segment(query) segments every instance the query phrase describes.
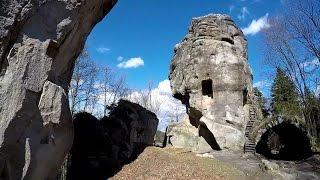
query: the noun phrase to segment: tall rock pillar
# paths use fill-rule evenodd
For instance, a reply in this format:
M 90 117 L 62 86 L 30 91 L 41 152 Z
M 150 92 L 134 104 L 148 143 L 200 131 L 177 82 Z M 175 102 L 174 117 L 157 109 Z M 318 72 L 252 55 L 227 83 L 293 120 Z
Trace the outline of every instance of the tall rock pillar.
M 221 149 L 242 150 L 245 140 L 245 126 L 249 119 L 249 112 L 250 100 L 253 96 L 252 83 L 252 75 L 247 58 L 247 42 L 242 32 L 235 24 L 229 16 L 218 14 L 211 14 L 193 19 L 188 33 L 182 41 L 174 47 L 174 56 L 171 63 L 169 76 L 174 96 L 186 105 L 190 123 L 197 128 L 200 136 L 202 136 L 213 149 Z

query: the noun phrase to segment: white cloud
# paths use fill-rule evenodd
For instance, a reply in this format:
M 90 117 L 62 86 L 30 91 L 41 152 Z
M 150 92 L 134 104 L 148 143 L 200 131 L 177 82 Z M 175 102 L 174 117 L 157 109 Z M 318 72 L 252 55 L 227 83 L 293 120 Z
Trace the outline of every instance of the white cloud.
M 151 90 L 151 103 L 148 103 L 147 107 L 145 107 L 156 114 L 159 120 L 158 129 L 162 131 L 165 131 L 166 127 L 168 126 L 170 122 L 174 121 L 178 121 L 182 120 L 183 115 L 186 113 L 186 109 L 184 105 L 178 100 L 173 97 L 170 85 L 170 81 L 168 80 L 164 80 L 159 83 L 157 87 Z M 141 102 L 142 98 L 141 97 L 147 94 L 142 94 L 149 92 L 146 90 L 142 90 L 144 91 L 136 91 L 130 94 L 129 98 L 127 99 L 131 101 L 142 105 L 145 104 Z
M 267 87 L 270 87 L 271 85 L 271 83 L 269 81 L 265 80 L 260 80 L 262 81 L 258 81 L 253 84 L 253 86 L 258 88 L 262 90 Z
M 173 97 L 172 94 L 170 83 L 169 79 L 162 81 L 159 83 L 157 88 L 153 89 L 151 94 L 155 101 L 158 101 L 159 107 L 159 111 L 157 114 L 159 121 L 158 129 L 164 131 L 167 126 L 168 126 L 170 122 L 175 121 L 180 121 L 186 112 L 186 109 L 184 105 L 178 100 Z
M 316 58 L 312 59 L 314 60 L 304 62 L 302 65 L 303 67 L 309 69 L 309 70 L 311 69 L 318 68 L 316 67 L 320 66 L 320 63 L 318 59 Z
M 247 7 L 242 7 L 239 15 L 237 16 L 239 20 L 244 20 L 247 14 L 248 16 L 250 14 Z
M 158 86 L 159 91 L 165 93 L 171 94 L 172 93 L 170 83 L 171 82 L 167 79 L 168 80 L 161 81 Z
M 267 13 L 265 16 L 261 17 L 257 20 L 256 19 L 252 20 L 252 21 L 248 27 L 242 29 L 243 33 L 246 35 L 254 35 L 258 33 L 262 30 L 270 27 L 270 24 L 268 22 L 268 18 L 269 14 Z
M 117 57 L 117 61 L 122 61 L 124 58 L 125 57 L 119 56 Z
M 136 68 L 142 66 L 144 66 L 144 62 L 142 58 L 140 57 L 133 57 L 135 58 L 130 58 L 129 60 L 122 62 L 117 65 L 118 68 L 125 68 L 123 69 L 132 68 Z
M 110 51 L 110 48 L 104 47 L 100 47 L 96 49 L 98 51 L 96 52 L 102 53 L 102 54 L 107 52 Z

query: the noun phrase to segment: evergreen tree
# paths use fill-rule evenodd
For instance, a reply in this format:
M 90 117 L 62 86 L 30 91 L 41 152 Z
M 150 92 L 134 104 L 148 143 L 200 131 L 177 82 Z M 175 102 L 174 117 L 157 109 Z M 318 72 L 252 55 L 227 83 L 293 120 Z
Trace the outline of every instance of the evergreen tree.
M 263 95 L 263 93 L 256 87 L 255 86 L 253 90 L 254 92 L 255 97 L 256 95 L 257 101 L 257 102 L 262 113 L 263 117 L 267 117 L 269 114 L 269 109 L 265 107 L 266 100 Z
M 320 98 L 315 95 L 315 93 L 309 90 L 307 90 L 306 93 L 306 102 L 305 113 L 305 117 L 307 124 L 309 133 L 314 137 L 315 137 L 319 138 L 319 142 L 320 142 Z
M 253 88 L 254 94 L 257 98 L 258 103 L 260 108 L 262 109 L 264 104 L 263 97 L 263 95 L 261 91 L 256 87 Z
M 271 92 L 272 101 L 271 103 L 272 111 L 273 115 L 278 116 L 278 115 L 291 117 L 294 116 L 301 116 L 302 114 L 300 106 L 297 92 L 295 86 L 293 82 L 285 73 L 281 68 L 277 68 L 276 72 L 276 76 L 272 85 Z

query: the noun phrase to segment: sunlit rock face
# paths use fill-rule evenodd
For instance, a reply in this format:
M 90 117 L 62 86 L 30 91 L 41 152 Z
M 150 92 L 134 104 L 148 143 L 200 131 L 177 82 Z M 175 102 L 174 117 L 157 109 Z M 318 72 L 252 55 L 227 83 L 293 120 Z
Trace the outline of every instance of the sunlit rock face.
M 67 97 L 68 88 L 75 60 L 83 48 L 85 40 L 95 24 L 100 21 L 115 4 L 116 0 L 84 0 L 80 1 L 72 0 L 0 0 L 0 7 L 0 125 L 0 179 L 31 179 L 35 180 L 54 179 L 65 156 L 72 144 L 73 132 L 72 120 Z
M 189 117 L 188 115 L 185 115 L 182 121 L 175 123 L 171 123 L 168 127 L 166 132 L 167 140 L 167 145 L 171 145 L 178 148 L 183 148 L 199 153 L 204 153 L 209 151 L 213 148 L 206 142 L 204 138 L 199 136 L 199 133 L 197 127 L 195 127 L 190 124 Z
M 171 63 L 169 76 L 174 96 L 186 105 L 191 125 L 196 127 L 205 134 L 211 134 L 210 137 L 215 139 L 218 144 L 210 144 L 211 140 L 206 139 L 209 144 L 217 149 L 225 149 L 238 150 L 242 149 L 245 139 L 244 130 L 249 115 L 249 101 L 252 95 L 252 74 L 247 59 L 247 42 L 241 30 L 235 24 L 229 16 L 217 14 L 211 14 L 193 19 L 188 33 L 181 43 L 177 44 L 174 49 L 174 56 Z

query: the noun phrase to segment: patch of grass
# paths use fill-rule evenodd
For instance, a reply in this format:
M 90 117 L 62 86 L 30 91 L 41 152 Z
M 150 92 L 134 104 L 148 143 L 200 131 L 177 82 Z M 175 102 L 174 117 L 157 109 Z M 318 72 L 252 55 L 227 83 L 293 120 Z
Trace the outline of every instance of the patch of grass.
M 184 149 L 168 148 L 162 148 L 148 147 L 138 158 L 137 160 L 130 164 L 125 166 L 122 171 L 121 171 L 111 179 L 247 179 L 246 175 L 232 166 L 213 158 L 201 157 L 196 156 L 196 154 L 191 152 Z

